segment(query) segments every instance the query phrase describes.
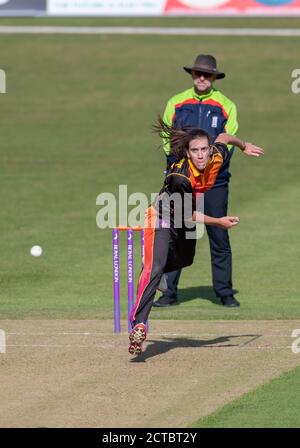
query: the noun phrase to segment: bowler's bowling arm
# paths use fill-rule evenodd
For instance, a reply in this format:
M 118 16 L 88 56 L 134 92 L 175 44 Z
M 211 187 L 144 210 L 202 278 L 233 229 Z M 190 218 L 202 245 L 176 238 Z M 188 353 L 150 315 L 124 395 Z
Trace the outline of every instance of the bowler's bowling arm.
M 193 212 L 192 221 L 193 221 L 207 225 L 211 225 L 225 229 L 228 229 L 238 224 L 239 222 L 239 218 L 237 217 L 226 216 L 218 218 L 212 217 L 201 213 L 196 211 Z
M 235 136 L 229 134 L 223 133 L 216 138 L 215 143 L 222 143 L 228 146 L 229 145 L 235 146 L 239 147 L 242 151 L 244 153 L 247 155 L 258 157 L 264 154 L 264 150 L 261 148 L 249 142 L 244 141 Z

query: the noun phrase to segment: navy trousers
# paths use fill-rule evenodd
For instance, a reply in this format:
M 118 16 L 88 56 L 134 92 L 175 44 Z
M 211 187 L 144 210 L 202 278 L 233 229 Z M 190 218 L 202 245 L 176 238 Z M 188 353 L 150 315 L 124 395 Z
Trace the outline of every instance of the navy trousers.
M 228 231 L 214 226 L 206 226 L 210 247 L 211 258 L 212 280 L 214 291 L 218 297 L 233 295 L 232 284 L 232 255 Z M 214 217 L 221 217 L 227 215 L 228 201 L 228 183 L 227 185 L 214 187 L 205 194 L 204 199 L 204 210 L 205 214 Z M 177 297 L 177 289 L 180 276 L 182 270 L 178 270 L 167 273 L 167 280 L 168 288 L 164 295 L 171 298 Z

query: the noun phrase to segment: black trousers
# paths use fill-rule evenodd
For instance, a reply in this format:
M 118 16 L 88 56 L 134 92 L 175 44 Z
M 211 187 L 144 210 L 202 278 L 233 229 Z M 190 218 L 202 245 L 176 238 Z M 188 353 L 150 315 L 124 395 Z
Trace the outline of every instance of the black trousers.
M 144 262 L 143 268 L 139 280 L 135 305 L 130 318 L 132 325 L 133 326 L 139 323 L 146 323 L 153 304 L 156 291 L 163 274 L 172 270 L 190 266 L 193 262 L 195 253 L 196 239 L 185 239 L 185 230 L 170 228 L 158 228 L 156 229 L 145 229 Z
M 220 297 L 234 294 L 233 293 L 232 286 L 232 255 L 228 231 L 214 226 L 206 226 L 210 247 L 211 258 L 212 280 L 214 290 L 217 296 Z M 228 203 L 228 184 L 223 186 L 215 187 L 205 193 L 204 200 L 204 210 L 205 214 L 214 217 L 221 217 L 227 215 Z M 177 289 L 180 276 L 182 270 L 178 270 L 167 273 L 167 280 L 168 288 L 164 295 L 171 298 L 175 298 L 177 295 Z

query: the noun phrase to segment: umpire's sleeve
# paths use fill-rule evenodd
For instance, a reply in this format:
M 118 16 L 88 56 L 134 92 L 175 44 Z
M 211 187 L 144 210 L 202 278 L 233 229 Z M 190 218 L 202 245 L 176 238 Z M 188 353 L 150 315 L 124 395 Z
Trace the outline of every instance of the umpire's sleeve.
M 232 101 L 230 107 L 228 110 L 228 117 L 225 129 L 228 134 L 234 135 L 237 133 L 238 129 L 237 109 L 235 104 Z
M 225 128 L 225 132 L 231 135 L 236 135 L 238 130 L 239 125 L 238 124 L 237 113 L 237 109 L 235 104 L 231 101 L 230 100 L 230 104 L 227 110 L 228 116 L 227 122 Z M 228 150 L 231 151 L 233 147 L 232 145 L 228 145 Z
M 169 100 L 165 109 L 163 116 L 163 120 L 167 125 L 171 126 L 172 124 L 172 119 L 174 115 L 175 111 L 175 108 L 173 102 L 170 100 Z M 166 156 L 169 156 L 170 154 L 170 144 L 168 140 L 167 139 L 163 139 L 163 146 Z

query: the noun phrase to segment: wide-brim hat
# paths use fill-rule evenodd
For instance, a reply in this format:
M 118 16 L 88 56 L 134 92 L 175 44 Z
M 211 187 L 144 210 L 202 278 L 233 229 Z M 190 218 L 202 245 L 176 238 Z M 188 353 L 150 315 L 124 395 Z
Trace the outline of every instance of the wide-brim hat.
M 191 74 L 192 70 L 196 71 L 201 72 L 212 74 L 216 76 L 216 79 L 222 79 L 226 77 L 225 73 L 221 72 L 217 69 L 217 63 L 215 57 L 211 55 L 198 55 L 192 67 L 183 67 L 185 71 Z

